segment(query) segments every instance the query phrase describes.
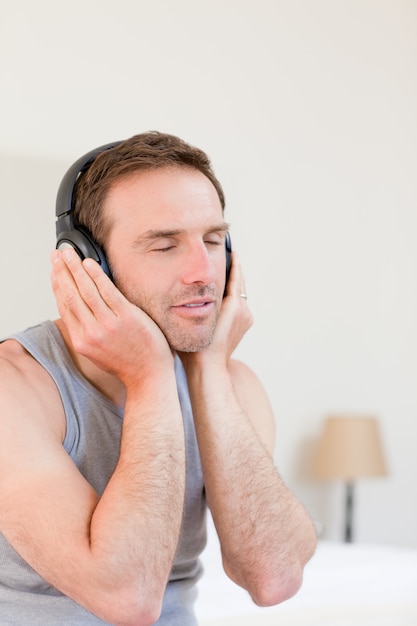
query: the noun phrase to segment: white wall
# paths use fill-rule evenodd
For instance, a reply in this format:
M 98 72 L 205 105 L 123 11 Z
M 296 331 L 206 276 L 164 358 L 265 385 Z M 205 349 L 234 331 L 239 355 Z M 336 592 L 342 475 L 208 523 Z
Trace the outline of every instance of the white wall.
M 278 428 L 277 463 L 284 478 L 324 528 L 324 537 L 341 537 L 341 485 L 318 485 L 307 476 L 308 459 L 323 420 L 329 413 L 371 413 L 379 417 L 390 471 L 388 478 L 364 481 L 358 485 L 356 540 L 417 546 L 417 453 L 417 397 L 414 389 L 417 378 L 417 187 L 417 3 L 413 0 L 173 0 L 118 0 L 74 0 L 69 4 L 50 0 L 3 2 L 0 23 L 1 101 L 0 130 L 1 171 L 0 256 L 1 283 L 0 336 L 56 314 L 49 286 L 49 252 L 54 244 L 54 199 L 59 180 L 72 161 L 91 148 L 150 128 L 173 132 L 208 151 L 226 191 L 233 238 L 245 268 L 250 304 L 257 320 L 238 352 L 262 377 L 275 410 Z

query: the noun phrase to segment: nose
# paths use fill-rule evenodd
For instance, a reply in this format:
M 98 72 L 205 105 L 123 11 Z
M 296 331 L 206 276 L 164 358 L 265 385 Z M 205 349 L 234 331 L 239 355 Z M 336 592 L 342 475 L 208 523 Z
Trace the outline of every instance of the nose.
M 216 264 L 205 243 L 199 241 L 190 245 L 182 260 L 182 279 L 183 283 L 189 285 L 195 283 L 210 284 L 216 281 Z

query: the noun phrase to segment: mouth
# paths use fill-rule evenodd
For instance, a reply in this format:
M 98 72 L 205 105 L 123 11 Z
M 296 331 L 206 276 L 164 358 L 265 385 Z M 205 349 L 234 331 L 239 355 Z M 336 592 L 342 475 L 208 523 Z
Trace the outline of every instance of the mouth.
M 199 318 L 203 317 L 207 317 L 213 310 L 215 306 L 215 301 L 210 298 L 208 299 L 200 299 L 181 303 L 172 307 L 173 310 L 178 314 L 183 317 L 192 318 L 198 317 Z

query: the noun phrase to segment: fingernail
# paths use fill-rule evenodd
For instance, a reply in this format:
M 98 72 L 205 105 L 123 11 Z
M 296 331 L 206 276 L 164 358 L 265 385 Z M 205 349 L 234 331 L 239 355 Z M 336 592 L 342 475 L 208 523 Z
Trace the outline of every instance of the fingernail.
M 70 248 L 65 248 L 62 252 L 63 257 L 65 261 L 70 261 L 73 257 L 74 252 L 72 248 L 68 247 Z

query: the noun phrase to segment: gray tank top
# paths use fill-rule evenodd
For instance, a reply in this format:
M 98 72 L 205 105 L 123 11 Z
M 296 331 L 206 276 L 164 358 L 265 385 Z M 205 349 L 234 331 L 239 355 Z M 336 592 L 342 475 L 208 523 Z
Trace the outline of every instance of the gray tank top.
M 67 427 L 63 446 L 83 475 L 100 495 L 104 490 L 117 462 L 123 415 L 123 411 L 104 396 L 83 377 L 73 363 L 60 333 L 53 322 L 47 321 L 13 336 L 51 375 L 60 393 L 65 411 Z M 179 398 L 182 411 L 186 445 L 186 493 L 181 534 L 177 552 L 164 597 L 162 614 L 157 626 L 196 626 L 193 608 L 196 592 L 196 583 L 201 573 L 201 567 L 198 557 L 206 542 L 205 509 L 203 478 L 186 378 L 180 359 L 176 357 L 175 368 Z M 106 623 L 51 586 L 32 569 L 17 553 L 0 532 L 0 626 L 95 626 Z

